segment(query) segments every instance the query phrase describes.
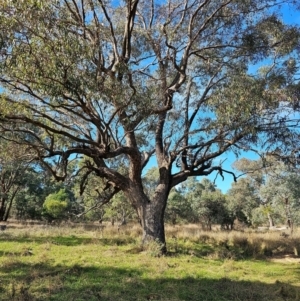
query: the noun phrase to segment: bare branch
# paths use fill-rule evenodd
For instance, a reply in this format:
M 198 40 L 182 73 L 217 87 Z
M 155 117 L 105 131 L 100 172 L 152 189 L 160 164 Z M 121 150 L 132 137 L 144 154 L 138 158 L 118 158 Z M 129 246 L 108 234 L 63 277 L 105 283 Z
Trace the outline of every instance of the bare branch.
M 100 208 L 109 202 L 113 197 L 115 195 L 121 190 L 117 188 L 113 188 L 115 189 L 110 193 L 102 197 L 101 198 L 101 199 L 92 206 L 83 212 L 75 216 L 79 217 L 83 217 L 81 216 L 85 215 L 92 210 L 97 209 L 95 208 Z

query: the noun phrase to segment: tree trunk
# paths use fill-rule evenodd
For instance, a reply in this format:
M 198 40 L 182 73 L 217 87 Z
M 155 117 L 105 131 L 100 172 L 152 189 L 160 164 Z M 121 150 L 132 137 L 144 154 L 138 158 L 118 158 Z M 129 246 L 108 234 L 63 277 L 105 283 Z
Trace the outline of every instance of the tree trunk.
M 164 216 L 166 201 L 159 202 L 158 200 L 151 202 L 143 205 L 141 209 L 141 223 L 143 232 L 142 241 L 145 246 L 152 242 L 156 242 L 159 246 L 162 254 L 166 253 L 167 250 L 166 245 L 165 235 L 164 222 Z
M 6 198 L 2 198 L 0 201 L 0 221 L 4 221 L 5 214 L 6 208 Z
M 291 233 L 293 233 L 293 223 L 292 216 L 290 208 L 290 204 L 288 198 L 286 198 L 285 201 L 285 206 L 287 226 L 290 230 L 291 228 Z
M 143 233 L 142 238 L 142 242 L 144 246 L 156 243 L 159 251 L 157 255 L 161 255 L 167 253 L 164 224 L 164 218 L 167 201 L 170 190 L 170 170 L 164 166 L 159 168 L 160 180 L 156 188 L 153 196 L 150 201 L 149 197 L 145 194 L 142 182 L 133 178 L 128 187 L 124 192 L 137 212 L 140 219 Z
M 270 213 L 268 212 L 267 214 L 269 222 L 269 227 L 274 227 L 275 225 L 272 217 Z
M 126 212 L 123 207 L 121 214 L 121 218 L 120 225 L 126 225 L 127 224 L 126 217 Z
M 8 218 L 11 210 L 14 198 L 16 194 L 16 191 L 11 198 L 7 207 L 5 214 L 3 218 L 4 221 L 7 221 Z
M 142 236 L 142 242 L 145 247 L 153 242 L 158 244 L 161 254 L 165 254 L 167 250 L 166 245 L 165 233 L 164 224 L 164 217 L 168 194 L 164 191 L 160 190 L 161 193 L 157 193 L 151 201 L 149 199 L 144 193 L 142 189 L 138 189 L 134 188 L 136 189 L 131 189 L 129 197 L 133 205 L 136 209 L 139 217 L 143 233 Z

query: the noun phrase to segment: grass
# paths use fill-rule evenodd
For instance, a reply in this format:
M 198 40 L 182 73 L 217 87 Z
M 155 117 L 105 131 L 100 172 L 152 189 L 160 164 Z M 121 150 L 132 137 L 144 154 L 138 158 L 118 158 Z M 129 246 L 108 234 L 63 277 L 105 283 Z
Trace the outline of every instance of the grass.
M 190 300 L 228 301 L 241 300 L 266 300 L 279 301 L 300 300 L 300 258 L 295 258 L 293 248 L 299 248 L 299 238 L 296 233 L 294 237 L 282 237 L 277 233 L 203 232 L 193 225 L 182 227 L 167 227 L 167 238 L 170 255 L 156 258 L 155 249 L 142 250 L 139 244 L 140 229 L 136 226 L 123 227 L 119 232 L 116 228 L 107 227 L 102 231 L 86 231 L 83 227 L 67 228 L 37 226 L 14 229 L 10 227 L 5 231 L 0 233 L 0 301 L 68 300 L 136 301 L 149 300 L 173 301 Z M 273 258 L 281 260 L 273 263 Z M 290 263 L 286 258 L 294 259 Z

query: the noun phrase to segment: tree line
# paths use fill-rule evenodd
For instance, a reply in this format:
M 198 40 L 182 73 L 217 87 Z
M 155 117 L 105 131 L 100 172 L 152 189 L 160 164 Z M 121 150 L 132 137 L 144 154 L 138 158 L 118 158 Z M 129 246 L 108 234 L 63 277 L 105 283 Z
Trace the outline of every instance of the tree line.
M 173 189 L 170 193 L 164 219 L 170 224 L 197 223 L 204 229 L 211 230 L 213 226 L 226 230 L 230 230 L 237 226 L 250 227 L 284 225 L 291 227 L 300 223 L 300 175 L 296 170 L 283 162 L 279 162 L 270 156 L 267 160 L 249 160 L 245 158 L 236 161 L 233 166 L 238 174 L 245 174 L 231 185 L 230 189 L 224 194 L 211 180 L 204 178 L 190 178 L 183 184 Z M 124 194 L 117 194 L 108 204 L 103 204 L 101 196 L 105 184 L 95 175 L 90 177 L 83 191 L 81 180 L 74 176 L 80 170 L 81 160 L 74 160 L 72 170 L 73 177 L 64 182 L 57 182 L 48 170 L 20 154 L 20 149 L 14 148 L 8 143 L 4 143 L 1 149 L 0 177 L 1 181 L 0 192 L 0 220 L 6 221 L 10 218 L 21 220 L 38 220 L 46 222 L 60 222 L 64 221 L 83 222 L 107 222 L 120 225 L 129 222 L 138 222 L 138 215 L 132 207 Z M 159 171 L 156 167 L 152 167 L 145 174 L 143 178 L 145 189 L 150 196 L 154 193 Z

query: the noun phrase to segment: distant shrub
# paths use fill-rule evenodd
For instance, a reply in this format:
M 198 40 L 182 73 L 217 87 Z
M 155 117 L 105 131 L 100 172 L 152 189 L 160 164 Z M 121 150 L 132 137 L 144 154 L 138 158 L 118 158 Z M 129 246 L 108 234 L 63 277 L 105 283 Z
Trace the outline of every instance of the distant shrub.
M 47 196 L 43 205 L 44 212 L 43 213 L 44 217 L 45 217 L 49 220 L 60 219 L 64 218 L 66 216 L 68 207 L 69 207 L 70 201 L 69 197 L 65 189 L 61 189 L 56 193 L 54 193 Z

